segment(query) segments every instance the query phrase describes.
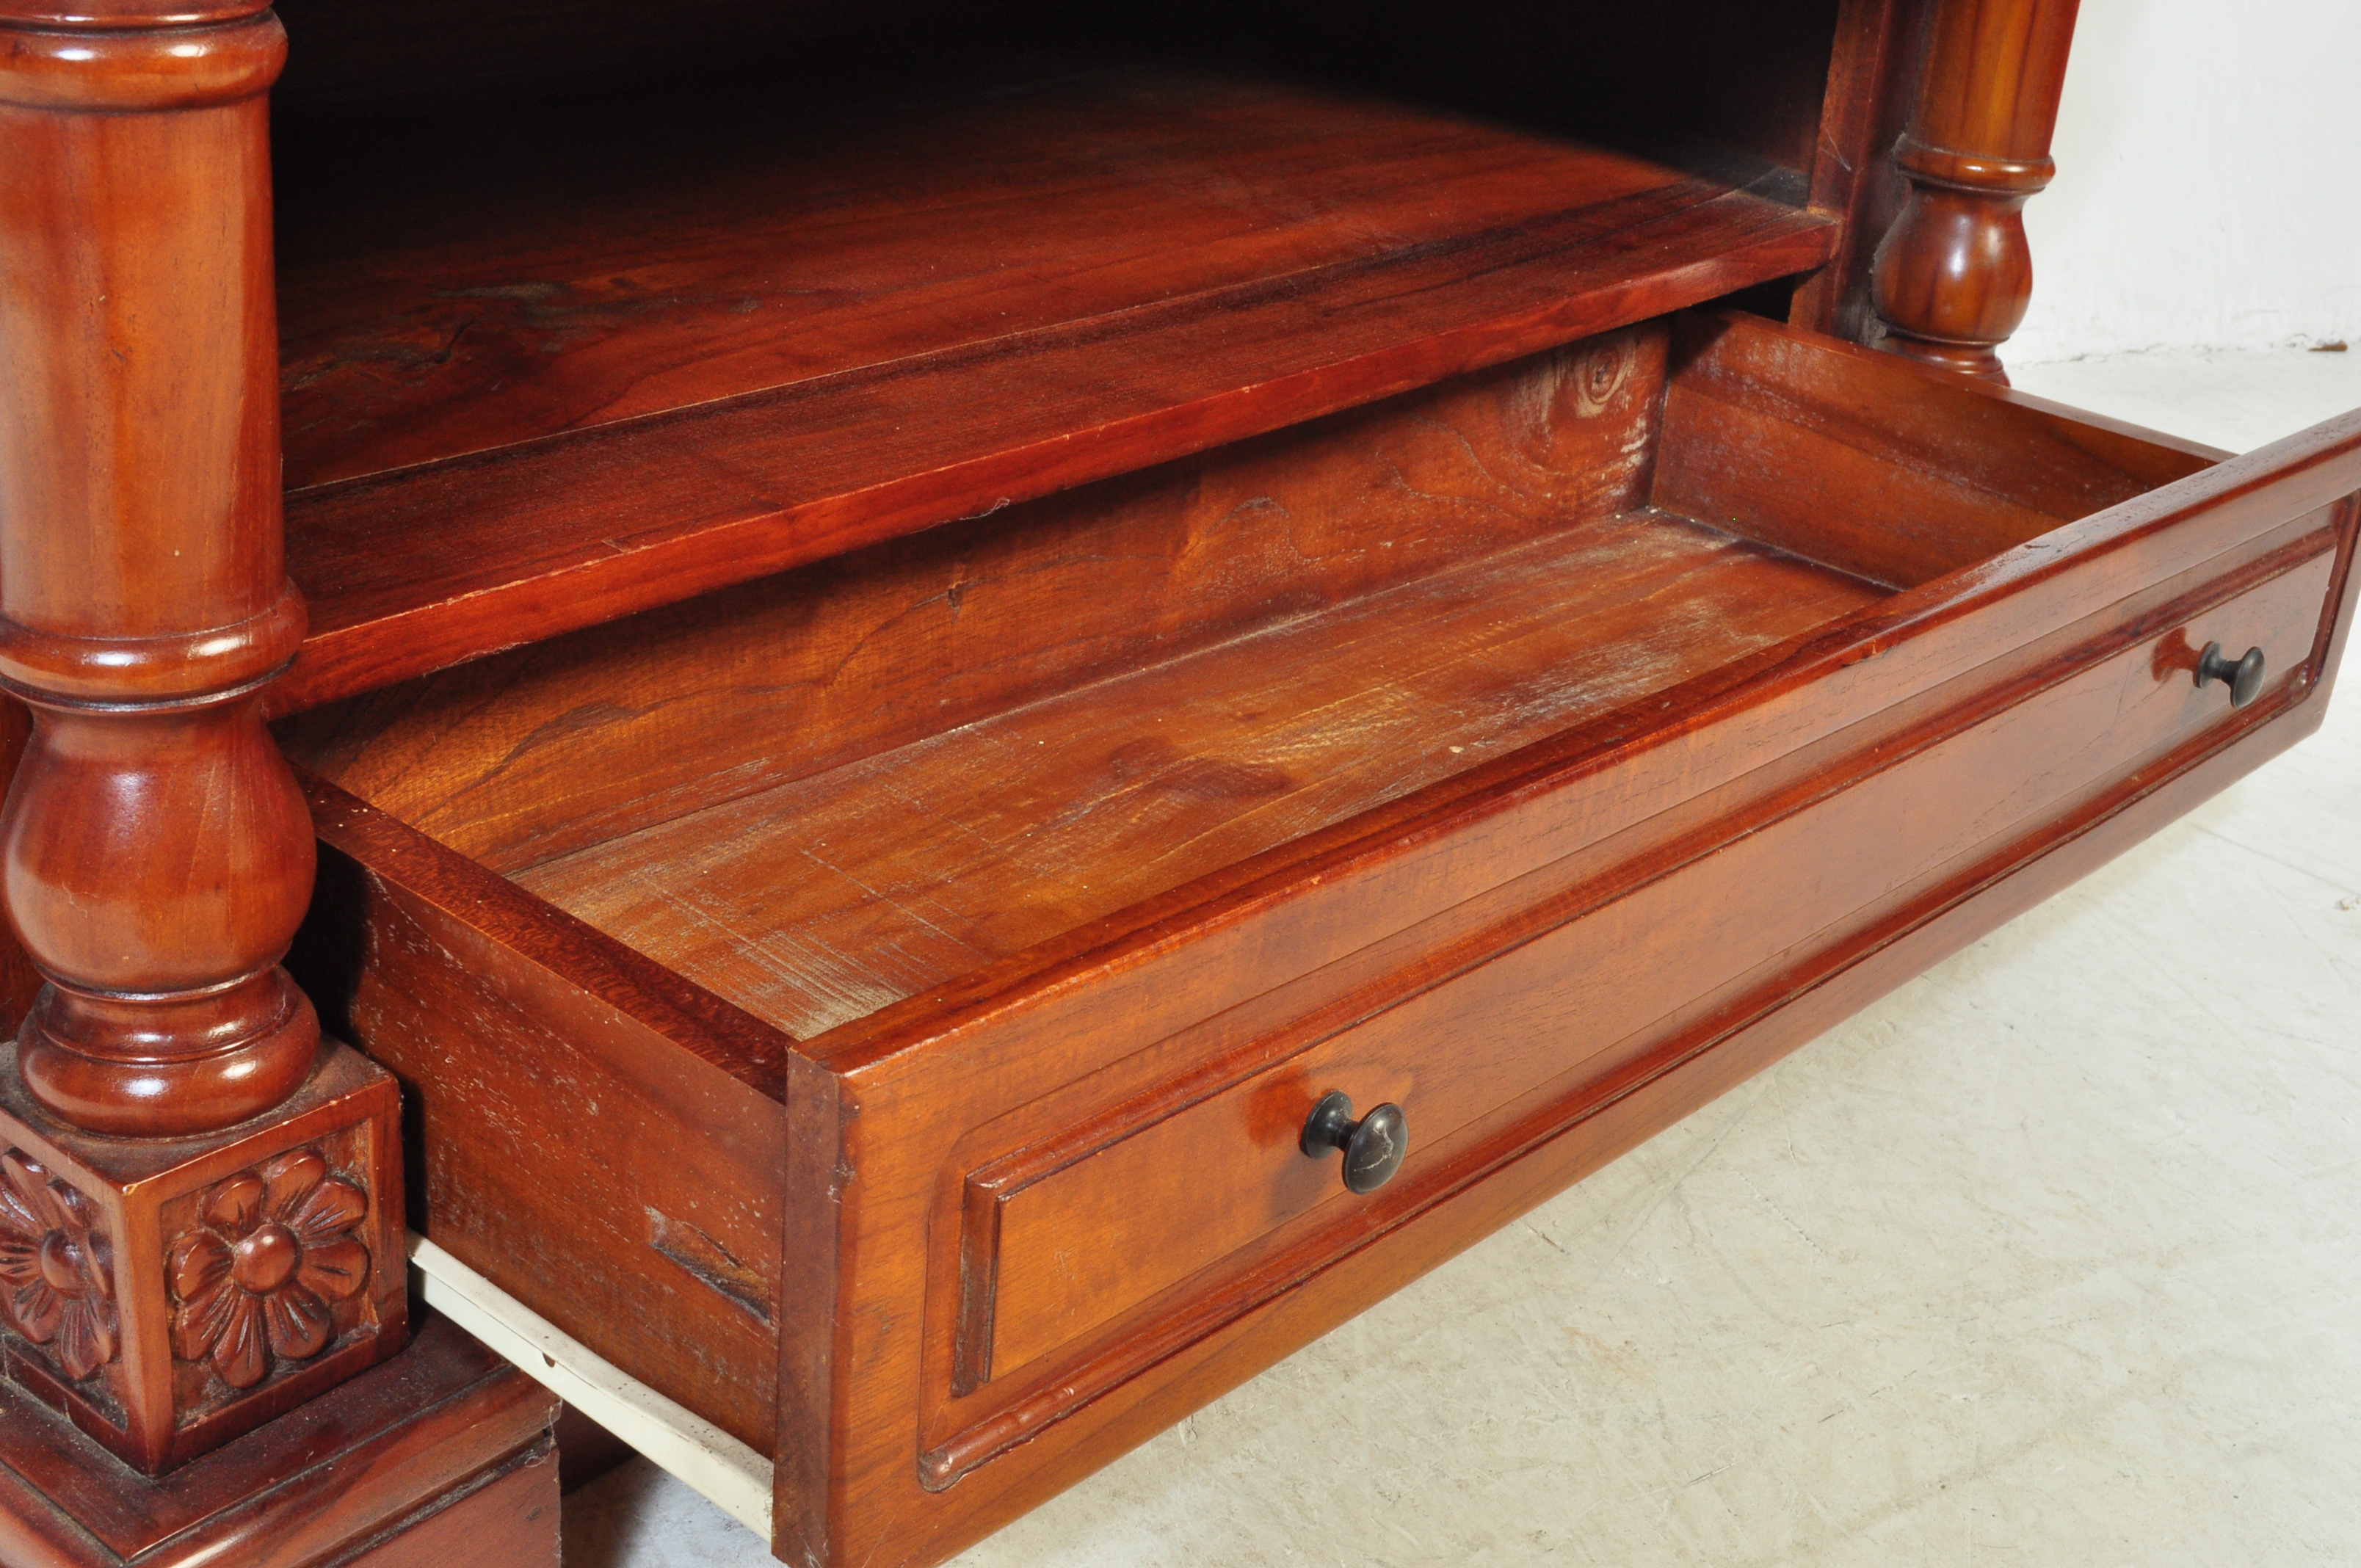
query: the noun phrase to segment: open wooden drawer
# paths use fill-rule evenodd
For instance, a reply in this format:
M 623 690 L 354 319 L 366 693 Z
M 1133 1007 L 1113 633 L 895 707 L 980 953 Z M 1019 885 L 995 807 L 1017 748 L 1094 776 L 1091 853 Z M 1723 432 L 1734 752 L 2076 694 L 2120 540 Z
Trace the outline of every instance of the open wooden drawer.
M 779 1550 L 793 1562 L 933 1562 L 1236 1383 L 2135 839 L 2316 725 L 2349 609 L 2361 415 L 2233 461 L 1745 316 L 1675 316 L 285 719 L 329 852 L 296 966 L 335 1027 L 401 1073 L 415 1123 L 413 1216 L 436 1242 L 622 1367 L 776 1458 Z M 1400 1109 L 1407 1157 L 1366 1194 L 1301 1146 L 1306 1120 L 1329 1093 Z

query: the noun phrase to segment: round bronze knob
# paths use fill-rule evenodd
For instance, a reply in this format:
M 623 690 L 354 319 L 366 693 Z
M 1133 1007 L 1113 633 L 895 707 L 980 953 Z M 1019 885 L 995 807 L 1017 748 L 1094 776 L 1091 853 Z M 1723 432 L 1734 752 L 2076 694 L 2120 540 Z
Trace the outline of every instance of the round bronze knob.
M 2233 708 L 2244 707 L 2260 693 L 2266 671 L 2266 656 L 2260 646 L 2253 647 L 2234 663 L 2224 655 L 2220 642 L 2209 642 L 2202 652 L 2197 669 L 2197 685 L 2202 686 L 2216 680 L 2229 685 Z
M 1345 1186 L 1355 1194 L 1367 1194 L 1387 1183 L 1400 1168 L 1408 1149 L 1405 1115 L 1398 1106 L 1385 1102 L 1356 1122 L 1349 1096 L 1334 1091 L 1321 1098 L 1304 1124 L 1300 1146 L 1304 1154 L 1317 1159 L 1332 1148 L 1342 1150 Z

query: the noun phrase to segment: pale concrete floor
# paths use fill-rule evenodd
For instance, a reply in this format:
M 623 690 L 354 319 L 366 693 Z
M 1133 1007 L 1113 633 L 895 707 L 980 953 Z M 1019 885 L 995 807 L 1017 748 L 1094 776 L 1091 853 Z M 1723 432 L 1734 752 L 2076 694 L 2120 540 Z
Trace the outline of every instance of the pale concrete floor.
M 960 1568 L 1165 1568 L 1169 1565 L 1685 1564 L 2298 1564 L 2361 1563 L 2361 669 L 2354 669 L 2323 733 L 2131 853 L 961 1558 Z M 2026 389 L 2241 450 L 2361 403 L 2361 356 L 2279 353 L 2096 360 L 2019 369 Z M 747 1568 L 768 1560 L 762 1542 L 642 1461 L 577 1496 L 567 1508 L 568 1568 Z

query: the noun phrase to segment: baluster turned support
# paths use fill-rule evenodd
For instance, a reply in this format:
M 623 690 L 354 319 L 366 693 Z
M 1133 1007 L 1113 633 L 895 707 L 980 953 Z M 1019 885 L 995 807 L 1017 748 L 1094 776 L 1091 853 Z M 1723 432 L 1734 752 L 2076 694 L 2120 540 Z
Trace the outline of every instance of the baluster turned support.
M 1894 156 L 1910 188 L 1905 204 L 1877 250 L 1872 273 L 1873 303 L 1888 332 L 1882 346 L 1927 363 L 2004 382 L 2006 378 L 1994 348 L 2022 323 L 2033 276 L 2021 214 L 2026 201 L 2047 186 L 2055 170 L 2048 155 L 2079 0 L 1938 0 L 1930 25 L 1923 81 L 1915 115 Z
M 132 1463 L 158 1471 L 236 1435 L 398 1349 L 406 1329 L 395 1089 L 390 1077 L 342 1046 L 324 1049 L 313 1009 L 280 964 L 309 901 L 316 851 L 302 793 L 261 722 L 258 693 L 297 652 L 304 609 L 283 568 L 267 94 L 286 54 L 279 20 L 254 0 L 0 0 L 0 678 L 35 714 L 0 826 L 0 888 L 24 948 L 47 981 L 0 1067 L 0 1353 L 8 1373 Z
M 0 74 L 0 160 L 9 171 L 0 203 L 0 329 L 12 380 L 0 426 L 0 676 L 35 708 L 35 729 L 0 827 L 8 906 L 28 953 L 49 981 L 21 1033 L 21 1069 L 35 1098 L 67 1122 L 94 1132 L 153 1135 L 210 1131 L 270 1110 L 310 1075 L 319 1034 L 310 1005 L 278 966 L 307 903 L 315 853 L 302 794 L 262 727 L 255 693 L 297 651 L 303 606 L 283 573 L 266 97 L 285 55 L 284 32 L 268 12 L 203 28 L 9 31 Z

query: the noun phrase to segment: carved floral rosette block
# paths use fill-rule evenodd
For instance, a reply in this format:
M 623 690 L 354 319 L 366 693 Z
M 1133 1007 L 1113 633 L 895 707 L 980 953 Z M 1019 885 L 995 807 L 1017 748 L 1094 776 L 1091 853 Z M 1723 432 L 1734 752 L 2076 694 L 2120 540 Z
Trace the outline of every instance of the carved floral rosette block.
M 25 1091 L 10 1047 L 0 1047 L 0 1352 L 11 1379 L 67 1413 L 79 1427 L 126 1462 L 154 1475 L 241 1434 L 401 1349 L 408 1332 L 397 1087 L 390 1075 L 347 1047 L 330 1043 L 310 1081 L 273 1113 L 218 1133 L 182 1139 L 111 1139 L 63 1126 Z

